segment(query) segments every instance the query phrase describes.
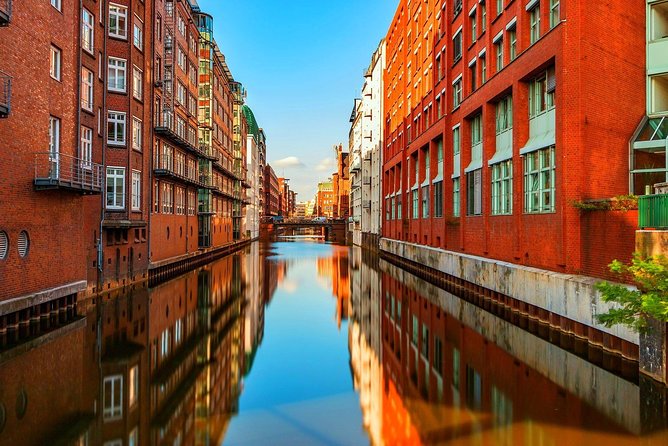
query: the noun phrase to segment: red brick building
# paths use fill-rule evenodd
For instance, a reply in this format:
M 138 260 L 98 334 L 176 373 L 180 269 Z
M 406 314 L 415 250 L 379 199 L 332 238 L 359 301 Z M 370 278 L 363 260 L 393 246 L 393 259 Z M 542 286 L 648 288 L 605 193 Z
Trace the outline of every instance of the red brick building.
M 383 237 L 391 239 L 556 271 L 601 276 L 612 258 L 628 259 L 634 248 L 635 213 L 583 213 L 572 203 L 607 198 L 629 193 L 629 141 L 644 112 L 644 21 L 642 1 L 609 4 L 587 3 L 586 8 L 574 0 L 489 1 L 417 2 L 401 1 L 387 35 L 387 68 L 384 79 L 385 101 L 384 206 Z M 622 26 L 631 31 L 620 41 L 617 26 Z
M 264 180 L 264 192 L 265 196 L 264 201 L 264 216 L 268 217 L 281 215 L 279 213 L 279 202 L 280 198 L 279 193 L 279 184 L 278 179 L 272 167 L 268 163 L 265 167 L 263 178 Z

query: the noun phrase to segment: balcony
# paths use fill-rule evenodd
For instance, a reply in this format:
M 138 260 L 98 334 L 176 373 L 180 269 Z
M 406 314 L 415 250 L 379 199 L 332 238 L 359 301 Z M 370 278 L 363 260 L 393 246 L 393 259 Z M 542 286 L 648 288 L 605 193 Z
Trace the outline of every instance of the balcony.
M 5 118 L 9 115 L 11 108 L 11 83 L 12 77 L 0 71 L 0 118 Z
M 12 0 L 0 0 L 0 27 L 8 26 L 10 22 L 12 13 Z
M 184 137 L 178 134 L 175 129 L 175 120 L 174 113 L 165 110 L 162 114 L 162 119 L 156 122 L 155 130 L 156 134 L 160 135 L 174 144 L 182 148 L 187 150 L 196 155 L 204 157 L 205 155 L 201 152 L 200 147 L 192 144 Z
M 647 195 L 638 197 L 639 223 L 639 229 L 668 229 L 668 194 L 657 194 L 655 195 Z
M 35 173 L 34 184 L 36 190 L 52 190 L 59 189 L 76 192 L 83 194 L 100 194 L 102 190 L 102 166 L 98 164 L 83 160 L 69 155 L 61 154 L 53 154 L 48 153 L 37 153 L 35 156 Z

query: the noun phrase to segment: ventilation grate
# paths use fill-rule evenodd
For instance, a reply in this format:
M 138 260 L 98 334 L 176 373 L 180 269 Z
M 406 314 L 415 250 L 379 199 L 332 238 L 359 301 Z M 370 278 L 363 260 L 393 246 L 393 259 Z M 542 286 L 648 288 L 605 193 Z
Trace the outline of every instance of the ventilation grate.
M 27 256 L 29 249 L 29 243 L 30 245 L 28 233 L 24 230 L 19 234 L 18 243 L 18 252 L 20 257 L 23 258 Z
M 8 252 L 8 243 L 9 245 L 7 233 L 3 231 L 0 231 L 0 260 L 2 260 L 6 259 Z

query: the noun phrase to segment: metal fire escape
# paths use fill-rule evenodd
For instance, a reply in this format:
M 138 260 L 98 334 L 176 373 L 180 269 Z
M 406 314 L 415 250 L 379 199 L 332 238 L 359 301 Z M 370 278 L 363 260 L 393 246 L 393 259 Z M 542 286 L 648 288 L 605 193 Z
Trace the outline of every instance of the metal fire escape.
M 165 0 L 165 7 L 164 30 L 165 35 L 164 40 L 163 69 L 164 73 L 163 84 L 163 105 L 162 116 L 160 116 L 160 121 L 156 126 L 166 128 L 173 131 L 174 127 L 174 76 L 175 54 L 175 32 L 174 28 L 175 16 L 175 9 L 174 0 Z

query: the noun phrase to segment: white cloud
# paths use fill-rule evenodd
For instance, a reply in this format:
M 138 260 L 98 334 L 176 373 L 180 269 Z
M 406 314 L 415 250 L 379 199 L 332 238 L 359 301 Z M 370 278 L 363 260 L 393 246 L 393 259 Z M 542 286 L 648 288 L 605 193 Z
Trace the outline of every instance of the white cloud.
M 276 161 L 271 163 L 272 167 L 277 168 L 285 168 L 302 167 L 306 167 L 297 157 L 291 156 Z
M 326 172 L 330 173 L 335 171 L 337 167 L 337 163 L 335 159 L 331 158 L 326 158 L 322 160 L 316 165 L 315 170 L 321 172 Z

